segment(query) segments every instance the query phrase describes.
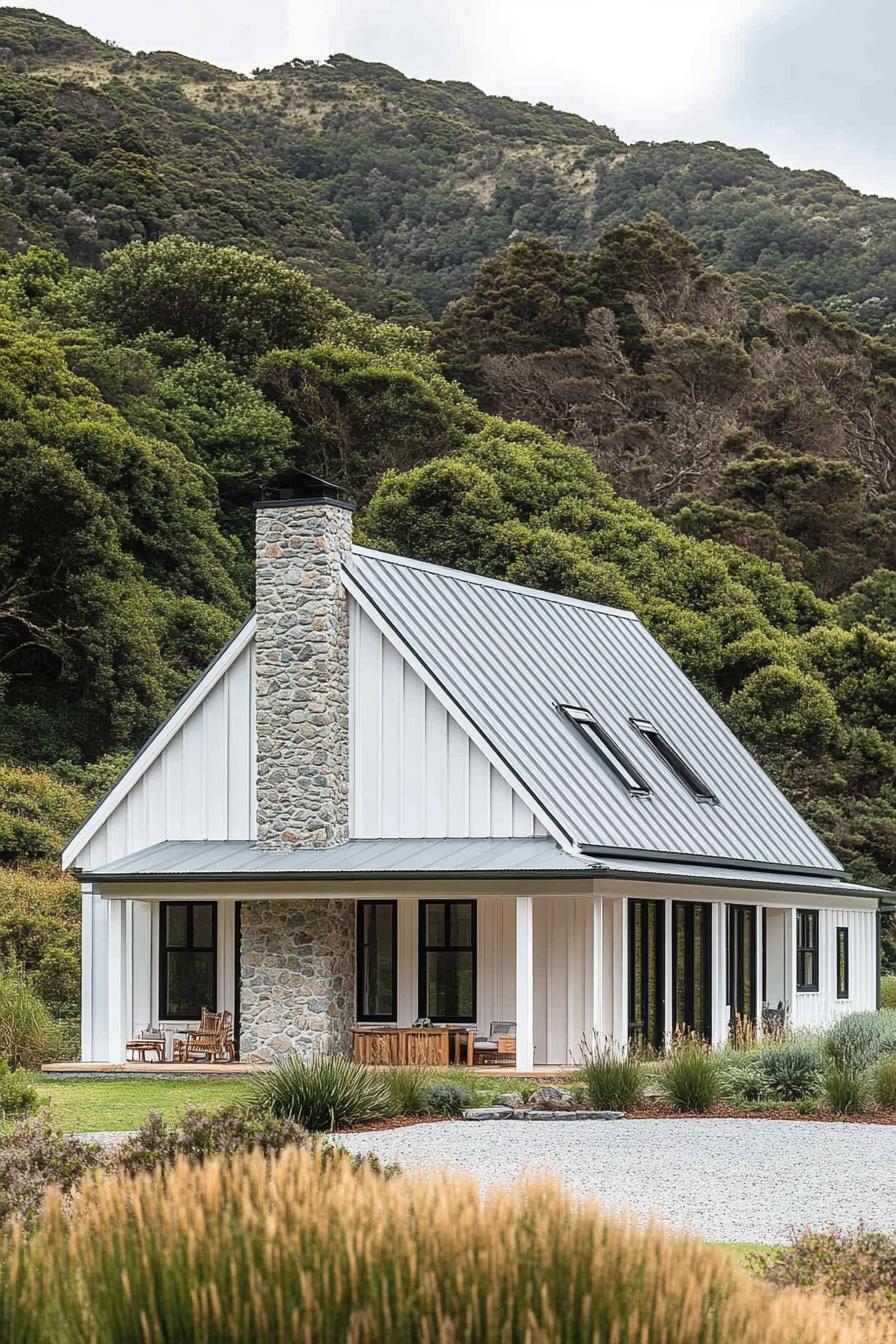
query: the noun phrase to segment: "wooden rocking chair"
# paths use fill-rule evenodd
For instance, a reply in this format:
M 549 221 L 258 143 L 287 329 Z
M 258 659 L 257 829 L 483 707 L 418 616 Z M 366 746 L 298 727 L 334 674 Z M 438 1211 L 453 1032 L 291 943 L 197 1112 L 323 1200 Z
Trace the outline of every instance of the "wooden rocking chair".
M 211 1012 L 203 1007 L 199 1029 L 186 1030 L 180 1039 L 174 1040 L 174 1061 L 185 1063 L 203 1059 L 215 1062 L 233 1062 L 235 1053 L 232 1030 L 232 1015 L 229 1011 Z

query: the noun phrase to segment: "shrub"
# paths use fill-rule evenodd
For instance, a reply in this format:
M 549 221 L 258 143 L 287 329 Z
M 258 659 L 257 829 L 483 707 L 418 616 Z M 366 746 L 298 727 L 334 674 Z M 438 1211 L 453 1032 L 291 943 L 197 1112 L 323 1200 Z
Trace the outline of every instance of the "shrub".
M 0 1060 L 5 1060 L 11 1068 L 34 1068 L 57 1057 L 60 1049 L 60 1033 L 48 1009 L 33 989 L 30 978 L 14 962 L 5 967 L 0 967 Z
M 830 1063 L 824 1072 L 822 1083 L 825 1102 L 836 1114 L 855 1114 L 863 1111 L 868 1099 L 868 1081 L 865 1073 L 849 1065 Z
M 39 1100 L 37 1091 L 31 1083 L 27 1074 L 23 1070 L 11 1071 L 6 1061 L 0 1061 L 0 1123 L 34 1114 L 38 1108 Z
M 419 1115 L 429 1113 L 429 1093 L 433 1080 L 432 1072 L 426 1068 L 411 1066 L 399 1066 L 389 1070 L 386 1077 L 391 1103 L 391 1112 L 396 1115 Z
M 232 1105 L 212 1111 L 193 1106 L 187 1108 L 180 1124 L 167 1124 L 158 1110 L 152 1111 L 142 1126 L 119 1146 L 112 1156 L 112 1163 L 131 1173 L 168 1166 L 181 1156 L 193 1161 L 200 1161 L 212 1155 L 226 1157 L 257 1149 L 268 1157 L 290 1144 L 307 1145 L 311 1142 L 308 1133 L 291 1118 L 278 1116 L 268 1111 L 251 1111 L 244 1106 Z
M 881 977 L 880 988 L 880 996 L 881 1008 L 885 1010 L 892 1010 L 896 1009 L 896 975 L 886 975 Z
M 56 1185 L 65 1193 L 69 1192 L 87 1171 L 99 1164 L 103 1155 L 98 1147 L 54 1129 L 45 1116 L 21 1121 L 11 1129 L 0 1146 L 0 1223 L 12 1216 L 28 1225 L 34 1221 L 48 1186 Z
M 865 1069 L 873 1065 L 881 1055 L 896 1050 L 896 1011 L 868 1012 L 849 1014 L 840 1019 L 826 1034 L 823 1044 L 825 1054 L 835 1065 L 857 1069 Z
M 594 1040 L 590 1046 L 582 1045 L 582 1080 L 591 1106 L 597 1110 L 616 1110 L 625 1111 L 633 1108 L 643 1093 L 645 1078 L 645 1067 L 642 1061 L 630 1053 L 620 1049 L 612 1039 Z
M 720 1058 L 720 1091 L 725 1098 L 735 1103 L 755 1103 L 768 1100 L 770 1094 L 768 1079 L 761 1065 L 758 1054 L 742 1057 L 740 1051 L 729 1051 Z
M 886 1109 L 896 1109 L 896 1056 L 888 1055 L 879 1060 L 874 1072 L 873 1081 L 873 1090 L 874 1098 L 878 1105 Z
M 365 1167 L 353 1173 L 347 1162 L 324 1163 L 309 1152 L 289 1148 L 268 1163 L 257 1154 L 195 1167 L 180 1165 L 168 1187 L 152 1176 L 101 1176 L 82 1187 L 67 1224 L 48 1206 L 31 1241 L 15 1248 L 4 1310 L 18 1324 L 16 1339 L 129 1340 L 250 1340 L 255 1344 L 280 1344 L 291 1339 L 391 1344 L 451 1339 L 456 1344 L 539 1344 L 567 1340 L 766 1344 L 799 1338 L 801 1344 L 882 1344 L 876 1328 L 862 1330 L 814 1299 L 757 1281 L 733 1264 L 729 1253 L 694 1239 L 610 1216 L 549 1182 L 526 1182 L 480 1195 L 471 1181 L 432 1174 L 386 1181 Z
M 778 1045 L 771 1045 L 761 1050 L 757 1060 L 766 1079 L 769 1093 L 780 1100 L 797 1101 L 818 1095 L 821 1079 L 821 1060 L 818 1048 L 810 1043 L 792 1040 Z
M 721 1062 L 711 1047 L 701 1040 L 690 1036 L 684 1036 L 675 1041 L 658 1081 L 661 1091 L 679 1110 L 700 1113 L 709 1111 L 718 1100 L 721 1092 L 722 1074 Z
M 790 1245 L 775 1248 L 769 1253 L 749 1261 L 753 1271 L 772 1284 L 783 1287 L 816 1288 L 833 1297 L 849 1299 L 870 1299 L 875 1309 L 892 1318 L 896 1315 L 896 1238 L 860 1227 L 852 1232 L 833 1230 L 793 1233 Z
M 461 1084 L 450 1080 L 437 1080 L 428 1085 L 426 1113 L 445 1116 L 455 1116 L 473 1105 L 473 1097 L 468 1088 Z
M 373 1069 L 344 1057 L 319 1055 L 307 1063 L 293 1053 L 281 1059 L 271 1071 L 255 1078 L 250 1095 L 252 1109 L 291 1119 L 312 1132 L 325 1132 L 354 1123 L 388 1115 L 392 1107 L 387 1077 Z

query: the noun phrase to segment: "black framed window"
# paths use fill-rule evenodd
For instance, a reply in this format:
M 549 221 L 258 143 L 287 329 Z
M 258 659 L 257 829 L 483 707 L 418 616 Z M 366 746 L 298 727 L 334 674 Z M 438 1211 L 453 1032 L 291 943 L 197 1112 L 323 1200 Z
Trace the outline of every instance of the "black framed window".
M 819 987 L 818 972 L 819 928 L 819 911 L 797 910 L 797 982 L 796 989 L 801 992 L 817 992 Z
M 838 999 L 849 999 L 849 929 L 845 926 L 838 926 L 836 930 L 836 963 L 837 995 Z
M 633 1045 L 661 1049 L 665 1031 L 665 901 L 628 899 L 628 972 L 629 1012 L 628 1035 Z
M 357 1016 L 359 1021 L 382 1022 L 395 1022 L 397 1009 L 397 901 L 362 900 L 357 902 Z
M 421 901 L 419 909 L 419 1015 L 440 1022 L 476 1022 L 476 901 L 447 901 Z
M 633 717 L 629 722 L 641 735 L 690 792 L 698 802 L 717 804 L 719 799 L 676 750 L 650 721 Z
M 577 729 L 584 739 L 612 773 L 633 796 L 648 796 L 651 792 L 650 786 L 638 772 L 630 760 L 599 723 L 590 711 L 578 706 L 558 704 L 557 708 Z
M 166 902 L 160 905 L 160 982 L 159 1015 L 162 1020 L 192 1020 L 200 1018 L 202 1008 L 217 1011 L 217 903 Z

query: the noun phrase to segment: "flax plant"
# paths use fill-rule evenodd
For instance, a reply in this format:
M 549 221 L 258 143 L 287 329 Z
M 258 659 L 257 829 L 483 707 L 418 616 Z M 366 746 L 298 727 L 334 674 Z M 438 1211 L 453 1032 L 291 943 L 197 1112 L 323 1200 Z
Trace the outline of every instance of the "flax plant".
M 16 1258 L 5 1269 L 0 1344 L 141 1344 L 162 1339 L 187 1344 L 537 1344 L 609 1340 L 619 1344 L 882 1344 L 883 1337 L 816 1298 L 755 1282 L 718 1248 L 605 1214 L 545 1180 L 481 1195 L 472 1182 L 445 1176 L 383 1178 L 291 1148 L 269 1162 L 258 1154 L 196 1166 L 180 1163 L 170 1173 L 90 1177 L 65 1219 L 58 1197 L 50 1197 L 32 1241 L 15 1243 Z

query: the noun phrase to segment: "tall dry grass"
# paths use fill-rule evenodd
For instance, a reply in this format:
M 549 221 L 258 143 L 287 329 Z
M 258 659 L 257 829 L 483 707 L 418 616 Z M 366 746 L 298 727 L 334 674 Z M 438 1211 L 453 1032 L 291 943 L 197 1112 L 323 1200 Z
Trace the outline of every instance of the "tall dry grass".
M 609 1341 L 626 1344 L 880 1344 L 875 1327 L 845 1319 L 831 1304 L 754 1281 L 718 1248 L 611 1218 L 544 1181 L 480 1197 L 473 1183 L 447 1178 L 382 1178 L 291 1149 L 270 1162 L 255 1154 L 227 1164 L 177 1165 L 164 1181 L 156 1174 L 90 1179 L 67 1218 L 58 1197 L 51 1194 L 30 1244 L 14 1231 L 0 1261 L 0 1341 L 4 1344 L 41 1344 L 62 1339 L 78 1344 L 148 1344 L 161 1339 L 189 1344 L 554 1344 L 558 1341 Z

